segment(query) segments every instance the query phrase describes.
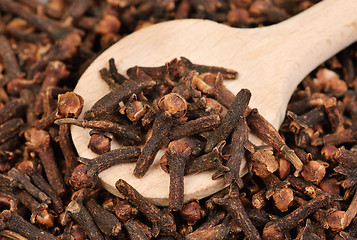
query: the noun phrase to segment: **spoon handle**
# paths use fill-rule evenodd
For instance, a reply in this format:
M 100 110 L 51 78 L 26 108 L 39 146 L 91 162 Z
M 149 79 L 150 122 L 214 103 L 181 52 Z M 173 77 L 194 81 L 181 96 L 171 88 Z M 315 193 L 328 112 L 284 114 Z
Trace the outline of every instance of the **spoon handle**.
M 285 61 L 296 61 L 295 68 L 293 68 L 290 76 L 294 76 L 286 81 L 285 89 L 289 92 L 285 95 L 288 99 L 302 79 L 320 64 L 351 44 L 357 40 L 357 0 L 324 0 L 296 16 L 276 26 L 279 28 L 279 32 L 283 40 L 285 38 L 286 51 L 280 49 L 286 57 Z

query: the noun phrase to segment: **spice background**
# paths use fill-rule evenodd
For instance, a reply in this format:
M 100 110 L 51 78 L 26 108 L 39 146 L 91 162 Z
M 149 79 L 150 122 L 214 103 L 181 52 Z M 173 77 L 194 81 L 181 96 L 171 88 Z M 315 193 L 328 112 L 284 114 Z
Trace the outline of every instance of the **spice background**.
M 184 204 L 179 211 L 172 211 L 168 208 L 156 207 L 142 201 L 143 205 L 138 206 L 132 203 L 132 197 L 141 200 L 125 181 L 118 181 L 117 188 L 121 189 L 127 200 L 117 198 L 99 187 L 78 189 L 70 181 L 73 171 L 79 164 L 76 153 L 71 141 L 68 124 L 53 124 L 58 119 L 78 116 L 81 109 L 81 98 L 72 92 L 81 74 L 100 53 L 125 36 L 141 28 L 166 20 L 189 18 L 209 19 L 234 27 L 258 27 L 280 22 L 316 4 L 318 0 L 111 0 L 104 1 L 86 0 L 50 0 L 45 4 L 35 0 L 0 0 L 0 222 L 0 239 L 38 239 L 245 239 L 271 239 L 272 235 L 280 239 L 357 239 L 357 144 L 357 44 L 352 45 L 324 63 L 303 80 L 294 93 L 289 104 L 286 118 L 279 131 L 284 144 L 294 151 L 304 165 L 298 177 L 294 176 L 294 166 L 287 161 L 290 155 L 272 148 L 282 143 L 267 142 L 268 146 L 244 146 L 251 171 L 242 179 L 244 184 L 241 190 L 231 186 L 208 198 Z M 254 130 L 254 120 L 257 113 L 254 109 L 247 118 L 249 127 Z M 100 143 L 108 142 L 112 135 L 98 136 Z M 101 146 L 94 146 L 97 151 L 102 151 Z M 171 155 L 175 153 L 173 145 Z

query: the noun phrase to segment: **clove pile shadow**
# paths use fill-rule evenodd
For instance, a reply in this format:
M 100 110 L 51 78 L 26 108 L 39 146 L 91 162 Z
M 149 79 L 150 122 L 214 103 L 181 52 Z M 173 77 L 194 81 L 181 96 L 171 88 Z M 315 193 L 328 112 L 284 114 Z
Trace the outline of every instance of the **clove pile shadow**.
M 292 96 L 284 122 L 278 132 L 259 114 L 259 109 L 248 108 L 250 89 L 242 89 L 236 96 L 223 86 L 223 80 L 235 79 L 239 73 L 216 66 L 198 65 L 185 58 L 174 59 L 156 68 L 132 67 L 125 77 L 117 72 L 113 58 L 99 74 L 113 91 L 86 113 L 83 121 L 76 120 L 82 110 L 83 99 L 72 91 L 83 71 L 101 52 L 131 32 L 152 24 L 167 20 L 185 18 L 200 18 L 209 19 L 235 27 L 254 27 L 273 24 L 285 20 L 319 1 L 281 0 L 117 0 L 98 1 L 92 0 L 51 0 L 45 4 L 35 0 L 0 0 L 0 239 L 245 239 L 357 239 L 357 144 L 357 53 L 355 44 L 325 62 L 304 79 Z M 124 180 L 119 179 L 115 185 L 125 199 L 113 196 L 98 185 L 97 178 L 99 172 L 119 162 L 136 162 L 135 175 L 141 178 L 149 168 L 157 151 L 163 147 L 168 147 L 160 165 L 170 176 L 170 207 L 155 207 Z M 224 178 L 229 186 L 209 198 L 183 203 L 183 175 L 216 168 L 213 178 Z M 88 147 L 99 156 L 94 159 L 79 158 L 70 137 L 70 124 L 93 129 Z M 249 173 L 241 178 L 238 167 L 243 157 L 247 159 Z M 263 145 L 256 146 L 248 140 L 248 129 L 264 141 Z M 110 146 L 113 139 L 120 139 L 123 146 L 113 151 Z M 145 143 L 143 150 L 137 147 L 138 143 Z

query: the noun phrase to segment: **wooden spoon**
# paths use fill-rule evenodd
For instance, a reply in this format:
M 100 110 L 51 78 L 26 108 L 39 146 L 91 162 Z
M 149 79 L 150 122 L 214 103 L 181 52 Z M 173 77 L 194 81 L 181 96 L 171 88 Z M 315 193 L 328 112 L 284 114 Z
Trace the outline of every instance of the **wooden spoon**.
M 128 68 L 136 65 L 143 66 L 160 66 L 176 57 L 184 56 L 194 63 L 225 67 L 236 70 L 239 74 L 238 79 L 225 82 L 226 86 L 235 94 L 242 88 L 248 88 L 252 93 L 250 107 L 255 107 L 274 127 L 278 129 L 283 120 L 288 102 L 293 92 L 302 79 L 320 64 L 357 40 L 357 0 L 324 0 L 305 11 L 281 23 L 267 27 L 252 29 L 242 29 L 232 28 L 212 21 L 192 19 L 168 21 L 150 26 L 140 30 L 122 39 L 100 55 L 89 67 L 81 77 L 74 91 L 82 96 L 85 102 L 83 112 L 87 111 L 95 102 L 109 91 L 107 84 L 100 79 L 99 70 L 104 67 L 108 67 L 108 60 L 113 57 L 119 70 L 123 75 Z M 160 169 L 158 162 L 164 151 L 159 151 L 154 163 L 144 177 L 139 179 L 132 174 L 135 164 L 120 164 L 100 173 L 99 177 L 103 186 L 111 193 L 119 195 L 114 183 L 121 178 L 125 180 L 134 187 L 145 197 L 155 204 L 160 205 L 168 205 L 169 185 L 169 175 Z M 212 172 L 206 172 L 185 177 L 185 201 L 207 197 L 225 187 L 224 179 L 211 180 Z M 72 126 L 72 137 L 80 157 L 92 158 L 97 156 L 87 148 L 89 140 L 89 130 Z M 117 148 L 118 144 L 114 142 L 111 149 Z

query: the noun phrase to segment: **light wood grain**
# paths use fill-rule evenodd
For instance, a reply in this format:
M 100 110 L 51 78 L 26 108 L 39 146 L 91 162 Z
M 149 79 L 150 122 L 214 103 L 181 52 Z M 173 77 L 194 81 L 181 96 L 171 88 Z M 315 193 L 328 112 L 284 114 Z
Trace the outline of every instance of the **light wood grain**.
M 284 117 L 287 105 L 293 91 L 303 78 L 320 64 L 355 41 L 357 37 L 357 0 L 324 0 L 302 13 L 288 20 L 273 26 L 253 29 L 237 29 L 210 21 L 190 19 L 170 21 L 154 25 L 135 32 L 119 41 L 97 58 L 84 73 L 74 90 L 84 98 L 85 102 L 83 111 L 87 111 L 97 100 L 109 91 L 107 85 L 100 79 L 99 72 L 102 67 L 107 67 L 109 58 L 113 57 L 120 72 L 125 73 L 126 69 L 135 65 L 144 66 L 159 66 L 176 57 L 184 56 L 195 63 L 227 67 L 239 72 L 238 80 L 224 82 L 233 93 L 237 93 L 242 87 L 247 88 L 252 92 L 251 107 L 256 107 L 262 115 L 278 129 Z M 157 205 L 168 205 L 169 176 L 160 169 L 157 161 L 164 151 L 161 151 L 147 174 L 143 178 L 138 179 L 132 175 L 135 164 L 124 164 L 113 167 L 103 172 L 99 175 L 101 182 L 106 189 L 114 194 L 118 194 L 114 185 L 119 178 L 123 178 L 132 185 L 142 194 Z M 221 189 L 225 186 L 223 179 L 211 180 L 212 171 L 185 177 L 185 200 L 198 199 L 208 196 Z M 72 131 L 73 140 L 80 156 L 90 158 L 96 156 L 87 147 L 89 139 L 88 130 L 73 126 Z M 113 148 L 118 147 L 117 143 L 113 143 Z

